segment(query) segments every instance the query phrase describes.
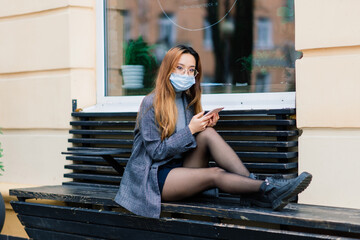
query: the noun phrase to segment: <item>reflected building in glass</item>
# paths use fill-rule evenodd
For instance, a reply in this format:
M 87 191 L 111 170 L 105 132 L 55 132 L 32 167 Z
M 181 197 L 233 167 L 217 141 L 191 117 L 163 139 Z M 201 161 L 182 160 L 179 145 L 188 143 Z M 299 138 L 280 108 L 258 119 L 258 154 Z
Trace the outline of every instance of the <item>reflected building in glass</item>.
M 124 88 L 121 71 L 121 67 L 124 63 L 124 47 L 130 40 L 136 40 L 140 35 L 152 48 L 151 53 L 159 65 L 168 49 L 178 44 L 184 44 L 192 46 L 200 54 L 203 68 L 203 93 L 238 93 L 295 91 L 295 75 L 294 66 L 295 60 L 301 56 L 294 48 L 295 34 L 293 0 L 153 0 L 107 0 L 106 26 L 107 50 L 107 96 L 136 95 L 144 95 L 152 91 L 153 79 L 145 79 L 143 88 Z

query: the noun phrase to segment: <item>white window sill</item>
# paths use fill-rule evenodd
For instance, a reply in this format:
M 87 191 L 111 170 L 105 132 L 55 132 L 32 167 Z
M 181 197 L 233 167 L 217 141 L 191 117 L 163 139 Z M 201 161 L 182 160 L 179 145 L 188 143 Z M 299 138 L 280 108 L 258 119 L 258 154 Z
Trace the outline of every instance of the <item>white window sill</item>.
M 238 94 L 203 94 L 202 99 L 202 103 L 204 110 L 210 110 L 217 107 L 224 107 L 224 110 L 244 110 L 267 109 L 295 109 L 295 92 L 281 92 L 279 93 L 260 93 Z M 131 96 L 126 97 L 102 97 L 102 102 L 90 107 L 84 109 L 83 112 L 137 112 L 144 96 Z

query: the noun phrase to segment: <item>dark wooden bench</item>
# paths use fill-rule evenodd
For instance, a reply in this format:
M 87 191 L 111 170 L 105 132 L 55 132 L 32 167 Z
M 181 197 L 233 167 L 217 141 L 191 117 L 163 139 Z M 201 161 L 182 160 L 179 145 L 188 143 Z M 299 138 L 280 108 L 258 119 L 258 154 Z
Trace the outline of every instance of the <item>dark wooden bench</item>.
M 10 190 L 11 195 L 17 196 L 18 200 L 11 203 L 29 236 L 34 239 L 240 239 L 333 239 L 341 237 L 360 238 L 360 210 L 296 204 L 296 199 L 281 212 L 275 212 L 270 209 L 257 208 L 240 205 L 241 197 L 220 192 L 219 197 L 208 197 L 201 195 L 182 202 L 170 202 L 162 203 L 161 219 L 150 219 L 133 215 L 120 207 L 113 200 L 116 193 L 125 167 L 131 151 L 136 113 L 71 113 L 75 119 L 70 124 L 74 127 L 69 132 L 75 136 L 68 141 L 74 145 L 67 149 L 66 159 L 70 162 L 64 166 L 72 172 L 63 175 L 71 180 L 57 186 L 48 186 Z M 297 140 L 299 132 L 296 128 L 295 109 L 276 110 L 226 111 L 221 112 L 221 119 L 216 128 L 242 159 L 247 167 L 261 178 L 269 176 L 292 178 L 297 176 Z M 66 206 L 54 205 L 25 201 L 28 199 L 45 199 L 65 202 Z M 213 161 L 209 165 L 217 165 Z

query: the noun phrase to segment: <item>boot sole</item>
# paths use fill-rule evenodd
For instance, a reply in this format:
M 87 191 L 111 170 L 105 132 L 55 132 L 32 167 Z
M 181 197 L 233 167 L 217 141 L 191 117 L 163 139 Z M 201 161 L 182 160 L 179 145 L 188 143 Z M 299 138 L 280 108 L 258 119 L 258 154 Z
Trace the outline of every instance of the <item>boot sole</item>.
M 278 199 L 273 202 L 272 206 L 273 210 L 278 211 L 282 210 L 289 202 L 289 200 L 293 197 L 297 195 L 306 189 L 310 183 L 312 179 L 312 175 L 309 173 L 305 172 L 299 175 L 301 176 L 298 177 L 302 177 L 302 180 L 298 184 L 288 191 L 282 194 Z

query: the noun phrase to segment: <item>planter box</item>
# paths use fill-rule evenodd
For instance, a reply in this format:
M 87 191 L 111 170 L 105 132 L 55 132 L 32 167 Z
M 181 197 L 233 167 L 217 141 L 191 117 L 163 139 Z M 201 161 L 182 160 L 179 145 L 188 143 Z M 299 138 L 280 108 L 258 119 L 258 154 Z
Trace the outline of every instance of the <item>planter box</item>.
M 122 68 L 122 74 L 124 82 L 123 87 L 124 88 L 131 89 L 142 88 L 144 87 L 143 83 L 144 73 L 144 66 L 140 65 L 122 65 L 121 70 Z

